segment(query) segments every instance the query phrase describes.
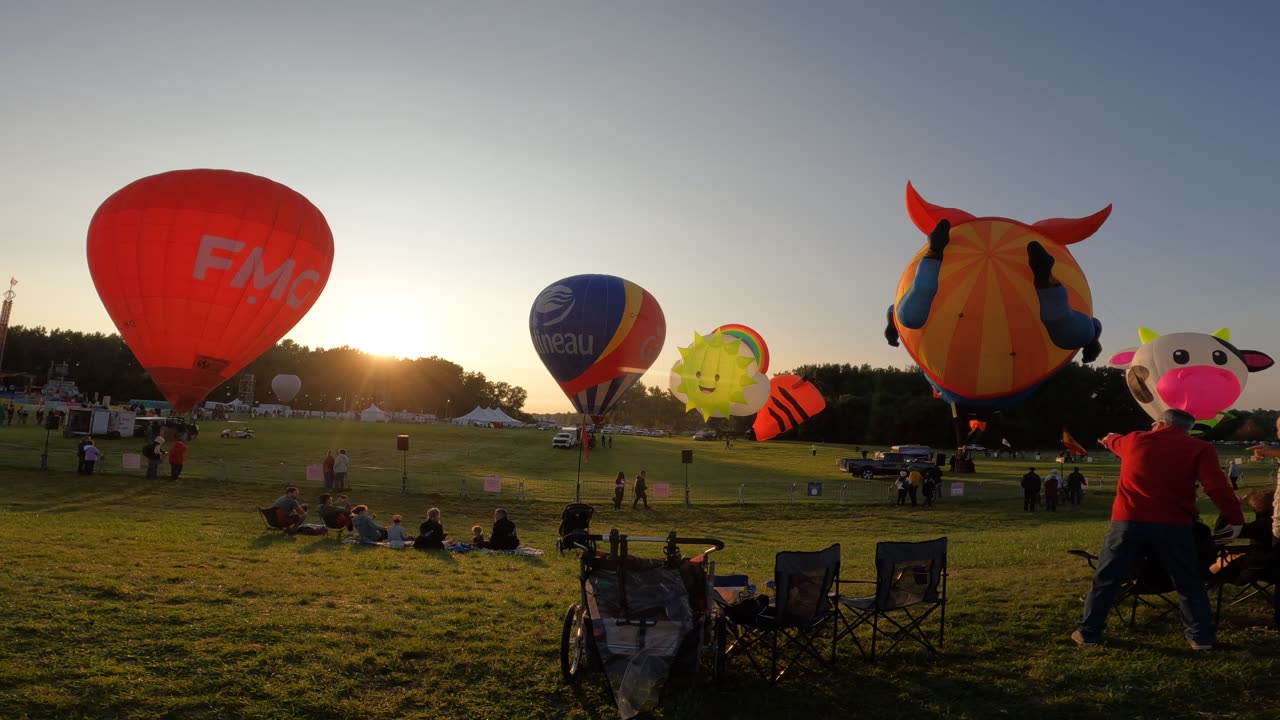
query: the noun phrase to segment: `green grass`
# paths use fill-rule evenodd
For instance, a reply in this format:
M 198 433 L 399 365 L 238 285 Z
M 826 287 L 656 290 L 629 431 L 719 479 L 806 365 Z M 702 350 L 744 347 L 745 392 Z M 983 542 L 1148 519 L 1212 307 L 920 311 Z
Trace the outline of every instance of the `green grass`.
M 211 431 L 194 443 L 184 479 L 148 481 L 119 469 L 119 453 L 135 450 L 133 441 L 106 441 L 108 473 L 85 479 L 74 474 L 74 441 L 52 438 L 49 472 L 37 470 L 45 433 L 34 428 L 0 427 L 0 473 L 8 500 L 0 514 L 7 531 L 0 538 L 0 718 L 311 718 L 315 717 L 616 718 L 600 674 L 570 689 L 558 679 L 558 637 L 564 610 L 578 595 L 577 560 L 552 552 L 561 506 L 572 494 L 577 456 L 549 449 L 550 433 L 275 420 L 259 423 L 255 441 L 220 440 Z M 1022 513 L 1015 480 L 1032 462 L 979 461 L 979 475 L 966 478 L 966 495 L 929 510 L 893 507 L 883 481 L 848 481 L 861 490 L 838 497 L 834 460 L 850 448 L 779 443 L 734 446 L 630 437 L 594 454 L 582 471 L 599 509 L 595 529 L 662 535 L 671 528 L 725 539 L 717 570 L 768 578 L 775 551 L 842 545 L 844 578 L 868 578 L 876 540 L 951 537 L 947 646 L 939 658 L 908 650 L 873 665 L 844 655 L 834 669 L 804 671 L 771 688 L 738 669 L 718 688 L 680 678 L 672 682 L 656 715 L 661 718 L 1008 717 L 1263 717 L 1280 690 L 1280 636 L 1264 629 L 1270 607 L 1255 600 L 1224 611 L 1220 651 L 1195 655 L 1182 643 L 1180 626 L 1158 621 L 1130 630 L 1112 621 L 1105 647 L 1080 651 L 1068 639 L 1089 579 L 1089 568 L 1064 550 L 1097 547 L 1105 530 L 1109 499 L 1101 492 L 1055 515 Z M 368 503 L 384 520 L 398 511 L 415 527 L 429 506 L 442 508 L 446 530 L 460 538 L 473 523 L 489 524 L 494 505 L 508 506 L 526 543 L 549 550 L 542 558 L 395 551 L 342 544 L 331 539 L 263 534 L 253 507 L 267 505 L 329 446 L 352 451 L 354 500 Z M 646 513 L 612 513 L 606 508 L 607 482 L 619 468 L 683 487 L 679 448 L 696 449 L 690 476 L 696 505 L 686 510 L 673 497 Z M 492 473 L 526 485 L 526 500 L 479 493 L 478 478 Z M 411 434 L 409 497 L 400 496 L 399 431 Z M 815 479 L 827 481 L 821 501 L 788 497 L 789 487 Z M 1114 464 L 1084 465 L 1090 477 L 1115 476 Z M 1245 485 L 1265 487 L 1264 472 L 1250 466 Z M 746 505 L 736 504 L 738 487 L 749 485 Z

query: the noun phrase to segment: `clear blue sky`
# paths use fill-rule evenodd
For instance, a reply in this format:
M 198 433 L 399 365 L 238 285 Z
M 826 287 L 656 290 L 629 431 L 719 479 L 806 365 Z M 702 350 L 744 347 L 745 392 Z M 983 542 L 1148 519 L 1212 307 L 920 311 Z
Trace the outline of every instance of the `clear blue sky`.
M 903 212 L 903 186 L 908 179 L 932 202 L 1022 220 L 1086 215 L 1114 202 L 1112 220 L 1074 251 L 1090 280 L 1107 352 L 1135 345 L 1141 324 L 1163 332 L 1232 329 L 1236 344 L 1280 357 L 1273 265 L 1280 266 L 1277 93 L 1280 76 L 1280 6 L 1267 3 L 720 3 L 424 3 L 8 3 L 0 5 L 0 276 L 20 279 L 13 323 L 111 331 L 84 264 L 85 229 L 98 203 L 133 179 L 171 169 L 214 166 L 263 174 L 305 194 L 325 213 L 335 234 L 336 259 L 326 293 L 288 337 L 312 346 L 349 345 L 403 356 L 438 355 L 529 390 L 529 411 L 571 409 L 535 355 L 527 330 L 528 310 L 539 289 L 562 277 L 585 272 L 619 274 L 649 289 L 665 309 L 669 330 L 666 348 L 644 381 L 661 384 L 693 333 L 736 321 L 755 327 L 771 346 L 776 371 L 811 361 L 906 366 L 910 358 L 882 340 L 883 318 L 902 268 L 923 240 Z M 1280 367 L 1254 376 L 1240 407 L 1280 407 Z

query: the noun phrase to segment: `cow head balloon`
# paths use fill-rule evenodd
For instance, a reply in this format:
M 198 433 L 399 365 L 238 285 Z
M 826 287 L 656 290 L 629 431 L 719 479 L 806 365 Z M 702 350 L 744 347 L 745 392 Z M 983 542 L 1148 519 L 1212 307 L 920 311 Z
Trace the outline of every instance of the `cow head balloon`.
M 1238 349 L 1229 342 L 1230 330 L 1223 328 L 1211 334 L 1195 333 L 1174 333 L 1163 336 L 1143 327 L 1138 331 L 1142 346 L 1121 350 L 1109 359 L 1109 366 L 1125 369 L 1127 386 L 1131 394 L 1148 415 L 1157 420 L 1167 408 L 1187 411 L 1199 421 L 1211 419 L 1229 408 L 1239 397 L 1247 382 L 1249 373 L 1265 370 L 1275 364 L 1271 357 L 1259 351 Z
M 929 204 L 907 183 L 906 207 L 913 224 L 928 236 L 928 243 L 917 252 L 900 277 L 894 305 L 889 310 L 885 338 L 896 347 L 900 340 L 941 398 L 953 403 L 992 408 L 1008 406 L 1025 397 L 1082 349 L 1085 363 L 1094 360 L 1100 352 L 1101 324 L 1092 317 L 1091 293 L 1086 278 L 1067 246 L 1094 235 L 1110 214 L 1110 207 L 1080 219 L 1049 219 L 1030 224 L 999 217 L 976 217 L 966 211 Z
M 179 412 L 191 411 L 209 393 L 274 344 L 302 318 L 318 298 L 329 277 L 334 251 L 331 231 L 322 213 L 302 195 L 269 179 L 234 171 L 201 169 L 168 172 L 139 179 L 112 194 L 95 212 L 87 233 L 87 256 L 90 273 L 104 306 L 123 339 L 169 403 Z

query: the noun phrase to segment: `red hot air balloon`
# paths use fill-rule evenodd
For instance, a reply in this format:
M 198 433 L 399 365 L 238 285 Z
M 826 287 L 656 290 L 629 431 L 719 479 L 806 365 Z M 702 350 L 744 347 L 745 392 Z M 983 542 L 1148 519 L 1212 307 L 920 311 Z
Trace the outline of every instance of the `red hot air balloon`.
M 332 234 L 322 213 L 302 195 L 270 179 L 233 171 L 200 169 L 173 171 L 139 179 L 113 194 L 101 205 L 90 222 L 87 241 L 88 267 L 101 300 L 120 334 L 170 404 L 179 412 L 189 412 L 210 392 L 274 344 L 302 318 L 318 298 L 329 277 L 333 256 Z

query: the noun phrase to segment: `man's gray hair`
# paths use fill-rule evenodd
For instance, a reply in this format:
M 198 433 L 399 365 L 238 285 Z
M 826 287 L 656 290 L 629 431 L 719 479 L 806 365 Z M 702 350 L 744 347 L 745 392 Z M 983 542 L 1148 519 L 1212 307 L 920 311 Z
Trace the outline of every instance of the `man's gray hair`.
M 1170 408 L 1160 414 L 1159 422 L 1180 428 L 1184 431 L 1189 431 L 1194 427 L 1196 420 L 1193 415 L 1183 410 Z

